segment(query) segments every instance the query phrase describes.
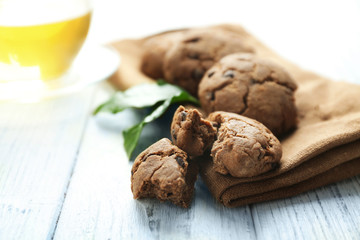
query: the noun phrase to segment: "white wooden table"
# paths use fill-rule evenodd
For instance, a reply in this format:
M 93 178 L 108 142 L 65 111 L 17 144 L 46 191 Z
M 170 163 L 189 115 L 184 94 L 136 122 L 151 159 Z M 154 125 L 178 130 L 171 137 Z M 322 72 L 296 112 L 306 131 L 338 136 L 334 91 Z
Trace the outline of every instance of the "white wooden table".
M 96 105 L 109 97 L 113 91 L 108 84 L 103 83 L 74 94 L 32 104 L 0 103 L 0 239 L 215 239 L 360 239 L 360 176 L 290 198 L 246 206 L 234 209 L 228 209 L 216 203 L 203 183 L 198 180 L 193 203 L 189 209 L 182 209 L 167 203 L 162 204 L 154 200 L 133 201 L 130 189 L 130 172 L 131 164 L 124 153 L 121 129 L 135 121 L 129 114 L 96 118 L 90 115 Z M 125 37 L 135 37 L 170 28 L 226 22 L 240 23 L 282 55 L 306 68 L 337 79 L 344 79 L 360 83 L 360 1 L 346 1 L 341 3 L 305 1 L 296 4 L 285 1 L 259 1 L 234 4 L 230 1 L 222 1 L 223 5 L 212 4 L 207 1 L 181 1 L 182 6 L 174 6 L 172 1 L 133 1 L 97 0 L 95 4 L 95 15 L 88 41 L 103 42 Z

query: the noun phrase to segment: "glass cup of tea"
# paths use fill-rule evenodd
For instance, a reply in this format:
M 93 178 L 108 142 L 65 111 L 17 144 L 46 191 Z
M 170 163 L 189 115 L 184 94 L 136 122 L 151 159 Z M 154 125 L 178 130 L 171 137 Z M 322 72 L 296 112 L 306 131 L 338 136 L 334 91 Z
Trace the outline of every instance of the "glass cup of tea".
M 0 88 L 11 87 L 15 90 L 15 88 L 30 87 L 40 82 L 45 84 L 52 81 L 62 79 L 66 74 L 82 46 L 86 38 L 90 23 L 92 9 L 90 0 L 0 0 Z

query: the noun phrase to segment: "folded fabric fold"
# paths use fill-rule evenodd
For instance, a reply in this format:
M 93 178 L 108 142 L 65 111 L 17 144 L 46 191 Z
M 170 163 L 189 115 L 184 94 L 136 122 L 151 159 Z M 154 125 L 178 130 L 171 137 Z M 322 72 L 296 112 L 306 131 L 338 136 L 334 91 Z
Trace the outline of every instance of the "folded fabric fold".
M 360 162 L 360 140 L 340 146 L 325 152 L 282 174 L 265 179 L 243 182 L 250 179 L 237 179 L 230 176 L 226 176 L 219 174 L 212 169 L 212 163 L 211 159 L 202 162 L 201 175 L 210 190 L 213 194 L 220 202 L 229 207 L 261 201 L 255 199 L 263 199 L 264 196 L 268 196 L 272 199 L 282 198 L 286 193 L 286 196 L 292 196 L 300 193 L 314 188 L 320 186 L 334 182 L 359 174 L 360 169 L 358 168 L 346 170 L 346 163 L 351 162 L 356 165 L 356 161 Z M 344 169 L 348 172 L 351 170 L 352 174 L 346 175 L 336 172 L 340 176 L 328 174 L 334 173 L 333 169 Z M 317 175 L 325 175 L 321 179 L 321 184 L 310 182 L 318 180 Z M 277 195 L 280 191 L 283 195 Z M 325 183 L 325 180 L 330 181 Z M 304 186 L 299 185 L 304 184 Z
M 288 71 L 299 85 L 295 95 L 298 112 L 298 128 L 281 140 L 283 151 L 283 156 L 280 163 L 280 167 L 274 171 L 250 178 L 235 178 L 228 175 L 225 176 L 213 171 L 211 159 L 204 159 L 200 170 L 201 176 L 215 198 L 226 206 L 234 207 L 246 204 L 293 196 L 303 192 L 360 174 L 360 85 L 343 82 L 335 82 L 308 71 L 302 69 L 282 58 L 268 48 L 238 25 L 219 25 L 210 28 L 220 28 L 240 35 L 242 40 L 254 48 L 257 55 L 265 58 L 269 58 L 281 65 Z M 142 53 L 142 46 L 145 40 L 150 38 L 135 40 L 124 40 L 112 44 L 119 52 L 122 57 L 122 64 L 117 73 L 113 76 L 112 82 L 121 89 L 143 82 L 148 82 L 152 80 L 143 74 L 140 69 L 140 64 Z
M 236 207 L 248 204 L 267 201 L 289 197 L 297 195 L 304 192 L 336 182 L 355 176 L 359 174 L 360 162 L 360 158 L 358 158 L 335 167 L 326 172 L 318 174 L 312 178 L 290 186 L 276 189 L 272 191 L 257 194 L 245 197 L 237 197 L 233 192 L 237 190 L 231 191 L 227 191 L 223 194 L 222 198 L 222 202 L 225 206 L 230 207 Z

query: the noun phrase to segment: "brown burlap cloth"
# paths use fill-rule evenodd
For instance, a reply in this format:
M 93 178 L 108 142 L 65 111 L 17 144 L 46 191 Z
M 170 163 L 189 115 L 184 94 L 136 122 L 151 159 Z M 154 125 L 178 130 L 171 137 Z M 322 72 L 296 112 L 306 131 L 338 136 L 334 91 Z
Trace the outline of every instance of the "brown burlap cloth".
M 255 48 L 258 55 L 274 60 L 284 67 L 293 77 L 299 85 L 295 95 L 299 121 L 297 129 L 281 141 L 283 149 L 283 155 L 279 169 L 253 178 L 236 178 L 219 174 L 213 170 L 211 161 L 204 161 L 201 168 L 201 176 L 215 198 L 226 206 L 231 207 L 292 196 L 318 187 L 360 174 L 360 86 L 344 82 L 335 82 L 311 72 L 306 71 L 283 59 L 264 45 L 238 25 L 220 25 L 212 27 L 226 29 L 238 33 L 245 41 Z M 153 81 L 140 72 L 140 63 L 142 51 L 142 44 L 148 38 L 137 40 L 123 40 L 112 44 L 118 51 L 123 59 L 119 70 L 111 79 L 116 86 L 123 89 L 139 83 Z

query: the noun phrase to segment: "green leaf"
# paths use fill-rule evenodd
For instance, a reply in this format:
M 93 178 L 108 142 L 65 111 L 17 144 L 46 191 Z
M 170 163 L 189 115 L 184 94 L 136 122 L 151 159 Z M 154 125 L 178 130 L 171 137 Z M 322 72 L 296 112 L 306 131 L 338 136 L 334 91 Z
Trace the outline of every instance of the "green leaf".
M 197 105 L 199 105 L 199 100 L 191 95 L 186 91 L 182 91 L 181 93 L 172 97 L 172 100 L 171 105 L 172 103 L 185 102 L 189 102 L 193 103 Z
M 177 86 L 170 84 L 166 83 L 162 80 L 160 80 L 155 84 L 141 84 L 133 87 L 123 92 L 118 92 L 106 102 L 102 104 L 95 109 L 94 114 L 95 115 L 100 112 L 106 112 L 117 113 L 122 111 L 127 108 L 142 108 L 149 107 L 153 106 L 158 103 L 170 99 L 174 99 L 173 103 L 182 101 L 187 102 L 192 102 L 198 104 L 198 100 L 192 96 L 187 92 L 181 88 Z
M 166 81 L 162 79 L 158 79 L 157 82 L 158 85 L 164 85 L 168 83 Z
M 129 158 L 137 145 L 144 126 L 161 116 L 168 108 L 172 103 L 189 102 L 199 104 L 198 100 L 183 89 L 177 86 L 167 83 L 163 80 L 158 80 L 156 84 L 143 84 L 135 86 L 123 92 L 118 92 L 107 101 L 97 107 L 94 111 L 94 115 L 100 112 L 118 113 L 128 108 L 140 108 L 153 107 L 157 106 L 154 110 L 139 123 L 123 131 L 124 143 L 125 150 Z
M 118 95 L 122 94 L 124 93 L 120 92 L 118 94 L 113 96 L 106 102 L 100 105 L 94 110 L 93 114 L 95 115 L 100 112 L 110 112 L 116 114 L 114 113 L 120 112 L 127 108 L 121 104 L 118 104 Z
M 145 117 L 143 121 L 123 131 L 124 143 L 124 147 L 128 157 L 130 159 L 133 152 L 139 140 L 143 127 L 147 124 L 161 116 L 167 109 L 170 105 L 171 103 L 171 99 L 165 101 L 160 105 L 149 115 Z
M 149 115 L 144 118 L 143 122 L 145 123 L 149 123 L 158 118 L 165 112 L 172 102 L 171 99 L 165 101 L 160 105 Z
M 140 123 L 133 126 L 123 131 L 124 145 L 125 150 L 128 157 L 130 160 L 131 155 L 135 148 L 139 140 L 140 135 L 144 126 L 144 122 L 140 122 Z

